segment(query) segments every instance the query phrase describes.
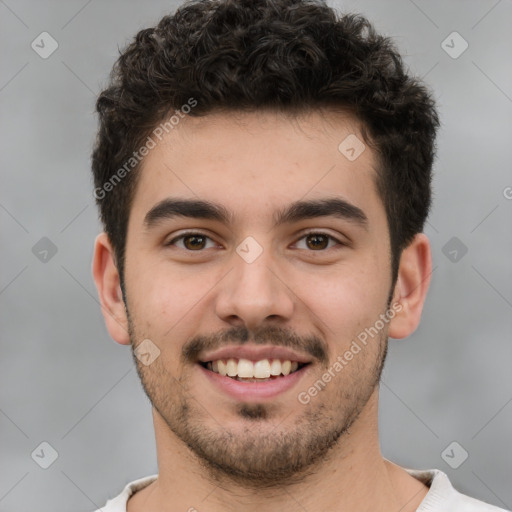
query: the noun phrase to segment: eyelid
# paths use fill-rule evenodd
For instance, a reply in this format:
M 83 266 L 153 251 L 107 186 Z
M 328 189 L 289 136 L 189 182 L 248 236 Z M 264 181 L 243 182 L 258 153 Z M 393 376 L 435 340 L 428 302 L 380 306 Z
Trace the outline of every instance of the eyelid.
M 297 237 L 297 242 L 309 235 L 321 235 L 326 237 L 334 241 L 338 244 L 342 246 L 347 246 L 348 243 L 325 231 L 316 229 L 311 229 L 301 233 L 298 239 Z M 308 252 L 325 252 L 328 250 L 324 249 L 325 250 L 313 251 L 314 250 Z
M 169 241 L 164 243 L 164 246 L 169 246 L 174 245 L 175 242 L 181 240 L 187 236 L 191 236 L 198 235 L 202 237 L 207 238 L 216 243 L 214 239 L 209 235 L 199 230 L 189 230 L 191 231 L 186 231 L 174 237 L 170 240 Z M 201 251 L 187 251 L 190 252 L 203 252 Z
M 328 236 L 341 242 L 342 240 L 337 239 L 335 235 L 333 235 L 329 232 L 322 229 L 318 229 L 310 228 L 305 231 L 300 232 L 299 235 L 302 237 L 306 235 L 313 234 L 317 234 L 321 235 Z
M 307 231 L 301 233 L 296 240 L 295 244 L 296 243 L 304 238 L 309 235 L 320 235 L 325 236 L 330 239 L 334 241 L 338 244 L 342 246 L 346 246 L 349 244 L 343 241 L 327 232 L 320 230 L 311 229 Z M 216 243 L 214 239 L 206 233 L 199 230 L 192 230 L 181 233 L 180 235 L 174 237 L 163 245 L 168 246 L 174 245 L 178 241 L 188 236 L 198 235 L 207 238 Z M 189 250 L 186 252 L 197 252 L 199 253 L 204 251 L 204 249 L 195 251 Z M 312 250 L 307 252 L 326 252 L 326 249 L 323 250 L 315 251 Z

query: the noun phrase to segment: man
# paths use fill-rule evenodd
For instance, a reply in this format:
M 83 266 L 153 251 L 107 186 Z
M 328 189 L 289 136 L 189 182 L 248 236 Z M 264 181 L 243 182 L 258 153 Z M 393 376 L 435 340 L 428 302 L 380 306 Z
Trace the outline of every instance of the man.
M 430 280 L 431 256 L 429 241 L 422 231 L 431 203 L 430 181 L 439 118 L 427 88 L 405 73 L 399 55 L 390 40 L 378 35 L 363 16 L 339 16 L 324 3 L 305 0 L 198 0 L 184 5 L 153 28 L 142 30 L 118 59 L 108 88 L 97 99 L 101 125 L 93 157 L 95 193 L 105 231 L 96 238 L 93 272 L 109 334 L 120 344 L 131 344 L 138 374 L 153 407 L 159 473 L 131 483 L 103 508 L 103 512 L 246 511 L 493 511 L 501 510 L 458 493 L 440 470 L 418 471 L 402 468 L 381 457 L 378 436 L 378 385 L 386 354 L 388 337 L 405 338 L 417 329 Z

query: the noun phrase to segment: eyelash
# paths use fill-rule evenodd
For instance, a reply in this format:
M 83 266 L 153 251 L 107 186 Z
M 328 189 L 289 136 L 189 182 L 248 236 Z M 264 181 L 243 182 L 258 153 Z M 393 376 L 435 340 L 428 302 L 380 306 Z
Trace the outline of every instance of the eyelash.
M 200 232 L 194 231 L 189 231 L 185 232 L 166 243 L 165 242 L 165 246 L 170 246 L 174 245 L 177 241 L 181 240 L 187 237 L 196 235 L 212 240 L 212 238 L 205 234 Z M 331 240 L 342 246 L 346 246 L 347 244 L 342 242 L 336 238 L 329 234 L 319 231 L 312 231 L 301 234 L 303 235 L 297 240 L 299 241 L 311 235 L 320 235 L 326 237 Z M 196 252 L 199 253 L 203 252 L 207 249 L 202 249 L 195 251 L 184 248 L 185 251 L 192 253 Z M 311 250 L 307 252 L 324 252 L 329 249 L 322 249 L 317 251 Z

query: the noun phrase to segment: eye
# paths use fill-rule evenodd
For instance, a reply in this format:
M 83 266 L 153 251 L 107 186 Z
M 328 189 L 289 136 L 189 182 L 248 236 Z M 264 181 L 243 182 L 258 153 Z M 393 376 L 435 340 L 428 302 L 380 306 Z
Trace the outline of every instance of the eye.
M 309 232 L 302 236 L 299 240 L 306 240 L 305 244 L 307 247 L 298 247 L 301 248 L 311 249 L 316 252 L 324 250 L 329 248 L 329 242 L 332 241 L 336 242 L 339 245 L 346 245 L 340 241 L 332 236 L 326 233 L 318 232 Z
M 216 246 L 215 242 L 208 236 L 200 232 L 185 232 L 169 241 L 164 245 L 169 246 L 174 245 L 181 249 L 191 252 L 200 252 L 205 249 L 211 248 Z M 331 247 L 336 244 L 341 245 L 347 245 L 342 242 L 331 235 L 320 232 L 309 232 L 300 237 L 296 245 L 301 241 L 305 240 L 305 247 L 297 247 L 300 249 L 309 249 L 315 252 L 320 252 Z M 335 243 L 329 247 L 329 242 Z M 208 241 L 212 244 L 208 247 Z
M 206 248 L 206 241 L 209 240 L 214 244 L 210 247 L 215 247 L 215 244 L 211 238 L 204 234 L 199 232 L 186 232 L 174 238 L 165 244 L 167 246 L 176 245 L 176 242 L 183 242 L 182 246 L 177 247 L 192 252 L 198 252 Z

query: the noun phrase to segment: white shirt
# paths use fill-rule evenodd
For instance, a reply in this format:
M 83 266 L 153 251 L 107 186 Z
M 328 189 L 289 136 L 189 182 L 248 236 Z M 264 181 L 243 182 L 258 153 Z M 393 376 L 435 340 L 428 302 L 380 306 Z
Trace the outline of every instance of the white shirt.
M 454 489 L 447 475 L 442 471 L 435 469 L 422 471 L 402 468 L 412 476 L 423 482 L 425 485 L 429 486 L 429 490 L 416 512 L 511 512 L 504 509 L 493 506 L 462 494 Z M 155 481 L 158 475 L 152 475 L 134 481 L 126 485 L 122 492 L 114 498 L 107 501 L 106 505 L 94 512 L 126 512 L 127 501 L 131 495 L 147 486 L 154 481 Z

